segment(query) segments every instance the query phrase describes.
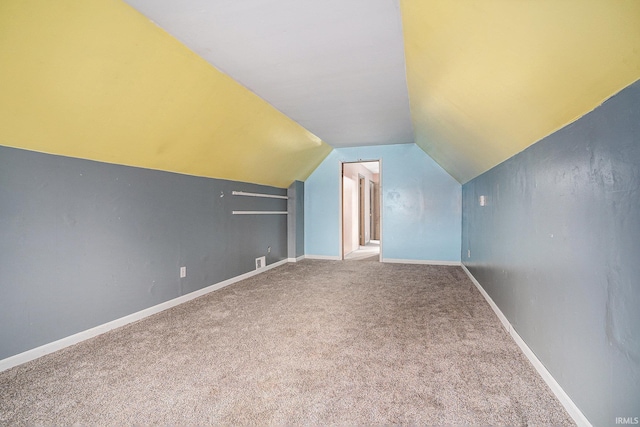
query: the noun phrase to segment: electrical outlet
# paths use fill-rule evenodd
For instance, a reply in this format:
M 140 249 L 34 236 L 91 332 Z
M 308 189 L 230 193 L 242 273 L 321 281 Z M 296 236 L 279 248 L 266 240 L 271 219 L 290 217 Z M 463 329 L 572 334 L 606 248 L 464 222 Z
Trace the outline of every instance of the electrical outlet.
M 468 249 L 467 254 L 467 258 L 470 258 L 471 256 L 470 249 Z
M 267 251 L 269 254 L 271 251 L 271 246 L 268 246 Z
M 267 257 L 263 256 L 255 259 L 256 270 L 259 269 L 264 268 L 266 264 L 266 258 Z
M 187 266 L 182 266 L 184 267 L 180 267 L 180 278 L 185 278 L 187 274 L 186 267 Z

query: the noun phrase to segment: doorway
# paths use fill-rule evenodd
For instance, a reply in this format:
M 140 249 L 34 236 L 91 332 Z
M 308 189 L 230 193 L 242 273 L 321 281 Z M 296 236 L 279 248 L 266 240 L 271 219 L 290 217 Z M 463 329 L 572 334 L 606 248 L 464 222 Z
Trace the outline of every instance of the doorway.
M 380 260 L 381 249 L 380 232 L 380 161 L 373 161 L 346 162 L 342 164 L 342 257 L 346 260 Z

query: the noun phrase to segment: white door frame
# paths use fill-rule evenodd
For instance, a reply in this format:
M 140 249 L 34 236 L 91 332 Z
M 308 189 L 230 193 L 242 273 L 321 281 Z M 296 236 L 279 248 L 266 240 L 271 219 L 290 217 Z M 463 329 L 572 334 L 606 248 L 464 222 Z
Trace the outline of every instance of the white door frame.
M 380 224 L 380 245 L 379 262 L 382 262 L 383 258 L 383 242 L 384 238 L 383 223 L 383 208 L 384 204 L 383 181 L 383 159 L 382 158 L 368 160 L 364 159 L 352 160 L 348 161 L 342 160 L 338 162 L 339 170 L 338 169 L 339 181 L 338 189 L 339 199 L 339 259 L 344 261 L 343 222 L 343 165 L 347 163 L 379 162 L 379 181 L 378 183 L 380 196 L 378 210 L 379 208 Z

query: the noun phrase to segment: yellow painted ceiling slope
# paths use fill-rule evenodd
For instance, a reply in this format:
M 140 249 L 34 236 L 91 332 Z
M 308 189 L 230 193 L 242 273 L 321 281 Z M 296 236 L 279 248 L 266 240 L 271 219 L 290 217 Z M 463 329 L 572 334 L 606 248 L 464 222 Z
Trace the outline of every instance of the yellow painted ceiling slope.
M 640 77 L 640 0 L 481 0 L 401 0 L 410 106 L 417 144 L 461 183 L 466 182 L 590 111 L 612 95 Z
M 1 0 L 0 5 L 0 145 L 126 165 L 285 187 L 295 179 L 304 180 L 331 150 L 329 146 L 255 95 L 211 66 L 137 12 L 119 0 Z

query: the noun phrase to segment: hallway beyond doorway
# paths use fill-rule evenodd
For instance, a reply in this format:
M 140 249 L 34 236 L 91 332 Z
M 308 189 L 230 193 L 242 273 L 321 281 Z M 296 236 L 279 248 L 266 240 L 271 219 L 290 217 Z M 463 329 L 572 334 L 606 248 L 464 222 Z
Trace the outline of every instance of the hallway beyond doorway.
M 380 241 L 376 240 L 370 240 L 366 245 L 362 246 L 346 255 L 344 257 L 345 260 L 361 260 L 369 258 L 380 254 Z
M 341 168 L 342 172 L 340 201 L 342 213 L 341 220 L 341 259 L 361 259 L 371 257 L 381 253 L 381 211 L 380 207 L 381 201 L 381 177 L 380 159 L 354 162 L 343 162 Z

